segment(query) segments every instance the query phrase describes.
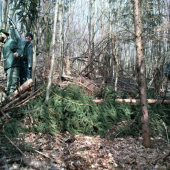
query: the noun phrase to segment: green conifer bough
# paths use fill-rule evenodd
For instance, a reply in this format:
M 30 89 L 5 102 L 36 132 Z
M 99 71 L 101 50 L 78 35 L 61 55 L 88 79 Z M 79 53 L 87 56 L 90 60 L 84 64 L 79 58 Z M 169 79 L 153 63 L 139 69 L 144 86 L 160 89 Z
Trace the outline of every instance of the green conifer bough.
M 139 104 L 134 104 L 116 103 L 114 100 L 116 93 L 108 89 L 105 94 L 103 90 L 101 97 L 105 100 L 99 104 L 92 102 L 93 96 L 87 95 L 85 89 L 73 84 L 71 84 L 63 90 L 56 86 L 52 85 L 50 97 L 48 102 L 45 101 L 45 94 L 43 93 L 19 108 L 12 110 L 10 115 L 12 119 L 7 122 L 4 127 L 4 133 L 12 135 L 17 135 L 22 132 L 27 131 L 32 131 L 36 132 L 49 133 L 55 135 L 56 133 L 60 133 L 66 131 L 70 132 L 72 134 L 77 134 L 81 133 L 89 135 L 95 135 L 99 134 L 102 136 L 108 135 L 114 137 L 129 135 L 134 135 L 132 136 L 140 135 L 141 125 L 141 120 L 139 112 Z M 165 127 L 168 127 L 170 118 L 169 113 L 170 109 L 169 106 L 162 105 L 149 105 L 150 118 L 151 122 L 152 136 L 158 136 L 161 132 L 166 138 L 167 134 L 165 132 Z M 25 118 L 28 122 L 29 126 L 24 125 Z M 32 117 L 32 124 L 30 121 L 30 117 Z M 45 85 L 42 90 L 46 89 Z

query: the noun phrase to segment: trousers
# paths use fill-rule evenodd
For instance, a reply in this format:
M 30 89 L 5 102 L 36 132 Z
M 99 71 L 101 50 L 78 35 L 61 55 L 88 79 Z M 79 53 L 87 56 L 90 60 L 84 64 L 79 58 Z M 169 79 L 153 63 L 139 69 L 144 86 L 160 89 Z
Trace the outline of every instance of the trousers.
M 13 92 L 17 89 L 18 86 L 19 88 L 19 76 L 20 68 L 18 67 L 13 67 L 11 68 L 10 68 L 6 70 L 7 76 L 7 95 L 8 95 Z
M 32 68 L 28 68 L 28 61 L 22 60 L 20 62 L 20 85 L 24 84 L 27 80 L 28 79 L 32 78 L 31 77 L 32 72 Z

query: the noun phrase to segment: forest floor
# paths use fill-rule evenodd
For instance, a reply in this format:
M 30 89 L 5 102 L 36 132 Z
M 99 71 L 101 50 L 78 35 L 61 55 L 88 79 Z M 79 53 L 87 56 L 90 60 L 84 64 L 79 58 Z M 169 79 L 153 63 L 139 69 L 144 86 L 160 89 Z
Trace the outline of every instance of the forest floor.
M 8 155 L 4 154 L 4 155 L 0 160 L 0 170 L 32 170 L 36 169 L 43 170 L 89 170 L 93 169 L 98 170 L 145 170 L 162 170 L 166 169 L 170 167 L 170 159 L 168 156 L 170 150 L 170 146 L 168 142 L 160 138 L 152 139 L 152 148 L 146 148 L 142 146 L 142 138 L 134 138 L 129 136 L 122 138 L 115 138 L 112 140 L 105 138 L 101 138 L 98 136 L 72 135 L 67 132 L 54 136 L 38 133 L 21 134 L 18 138 L 18 142 L 12 145 L 17 148 L 19 153 L 17 154 L 12 153 Z M 33 150 L 31 151 L 27 148 L 22 148 L 16 147 L 23 142 L 29 144 Z M 1 148 L 1 152 L 5 153 L 7 148 Z
M 143 147 L 142 142 L 141 136 L 137 137 L 128 136 L 121 138 L 117 138 L 111 139 L 107 136 L 103 138 L 99 136 L 76 135 L 72 135 L 67 132 L 58 134 L 54 136 L 47 134 L 37 133 L 32 132 L 25 134 L 26 133 L 21 133 L 14 142 L 14 141 L 6 136 L 5 137 L 9 143 L 11 143 L 18 152 L 8 154 L 8 148 L 6 147 L 0 148 L 4 156 L 0 158 L 0 170 L 68 170 L 115 170 L 162 170 L 170 168 L 170 145 L 169 140 L 166 140 L 160 137 L 158 138 L 152 138 L 152 144 L 151 148 L 147 148 Z M 130 83 L 129 79 L 120 79 L 118 86 L 120 92 L 124 91 L 129 93 L 129 95 L 135 90 L 135 86 Z M 5 141 L 1 141 L 2 144 Z M 112 130 L 109 132 L 112 133 Z

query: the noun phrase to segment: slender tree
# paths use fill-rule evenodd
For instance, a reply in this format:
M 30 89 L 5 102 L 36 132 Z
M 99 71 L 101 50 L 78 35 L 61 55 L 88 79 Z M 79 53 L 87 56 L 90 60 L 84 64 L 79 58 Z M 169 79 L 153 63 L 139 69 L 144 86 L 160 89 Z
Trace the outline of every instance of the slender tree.
M 65 3 L 60 0 L 59 1 L 60 6 L 59 9 L 59 16 L 60 30 L 60 34 L 59 32 L 60 36 L 60 38 L 59 42 L 60 40 L 59 49 L 60 54 L 59 57 L 59 62 L 60 60 L 59 65 L 59 78 L 61 81 L 61 77 L 64 73 L 63 64 L 64 59 L 63 61 L 64 57 L 64 20 L 63 22 L 64 16 L 63 18 L 64 14 L 64 7 Z
M 2 21 L 3 17 L 3 4 L 2 0 L 0 0 L 0 28 L 2 28 L 3 20 Z
M 94 30 L 94 25 L 95 27 L 94 23 L 95 25 L 94 21 L 95 23 L 94 17 L 95 19 L 95 0 L 89 0 L 89 45 L 88 49 L 89 61 L 89 73 L 88 75 L 91 80 L 92 78 L 91 72 L 93 69 L 93 62 L 92 62 L 94 55 L 94 35 L 95 37 Z
M 58 15 L 59 5 L 59 1 L 61 0 L 57 0 L 56 3 L 54 17 L 54 25 L 53 30 L 52 45 L 52 53 L 51 66 L 49 76 L 47 88 L 46 93 L 46 101 L 47 101 L 49 100 L 50 90 L 52 82 L 53 76 L 54 65 L 56 57 L 56 49 L 55 51 L 56 47 L 56 40 L 57 24 Z
M 6 30 L 7 26 L 8 17 L 9 9 L 9 0 L 5 0 L 4 3 L 4 11 L 3 9 L 4 15 L 4 23 L 3 28 L 5 28 Z
M 143 140 L 143 144 L 145 147 L 149 147 L 151 146 L 150 135 L 149 119 L 147 103 L 146 87 L 145 62 L 143 51 L 142 38 L 142 24 L 141 17 L 140 4 L 140 0 L 132 0 L 134 15 L 134 24 L 136 40 L 136 41 L 137 62 L 138 80 L 140 99 L 140 104 L 142 116 L 142 130 Z

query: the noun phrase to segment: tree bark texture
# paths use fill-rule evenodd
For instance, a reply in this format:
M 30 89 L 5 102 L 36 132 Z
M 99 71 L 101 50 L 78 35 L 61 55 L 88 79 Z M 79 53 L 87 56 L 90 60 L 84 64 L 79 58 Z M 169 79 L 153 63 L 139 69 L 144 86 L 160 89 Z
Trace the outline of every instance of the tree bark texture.
M 140 100 L 140 104 L 142 116 L 142 130 L 143 140 L 143 144 L 145 147 L 149 147 L 151 146 L 150 135 L 149 119 L 147 101 L 146 86 L 146 82 L 145 63 L 143 51 L 142 36 L 142 24 L 141 17 L 140 4 L 140 0 L 132 0 L 134 16 L 134 25 L 136 41 L 136 42 L 137 63 L 138 81 Z
M 151 99 L 147 99 L 147 103 L 150 104 L 154 104 L 158 103 L 165 104 L 170 104 L 170 100 L 161 100 Z M 127 103 L 140 103 L 140 99 L 115 99 L 116 102 Z
M 34 33 L 33 48 L 33 59 L 32 74 L 32 79 L 34 83 L 34 87 L 33 91 L 35 91 L 36 81 L 36 76 L 35 78 L 36 73 L 37 59 L 37 30 L 35 25 L 34 29 Z
M 50 90 L 52 82 L 53 74 L 54 64 L 56 57 L 56 53 L 55 55 L 56 49 L 55 51 L 56 47 L 56 41 L 57 25 L 58 12 L 59 6 L 59 0 L 57 0 L 56 3 L 54 18 L 54 25 L 53 30 L 52 45 L 52 53 L 51 66 L 49 76 L 47 88 L 46 93 L 46 101 L 50 100 L 49 99 Z
M 58 56 L 60 56 L 59 69 L 59 78 L 61 81 L 61 77 L 64 73 L 65 75 L 63 67 L 64 53 L 64 3 L 60 0 L 59 2 L 60 6 L 59 11 L 59 18 L 60 26 L 60 30 L 59 35 L 60 33 L 60 38 L 59 42 L 60 40 L 59 51 L 60 55 Z
M 3 28 L 6 29 L 7 27 L 7 19 L 8 21 L 7 17 L 8 19 L 9 7 L 9 0 L 5 0 L 4 3 L 4 19 Z
M 88 68 L 88 73 L 91 70 L 93 70 L 93 62 L 91 64 L 92 59 L 93 61 L 94 54 L 94 35 L 95 37 L 94 32 L 94 24 L 95 20 L 94 22 L 95 12 L 95 0 L 90 0 L 89 3 L 89 21 L 88 25 L 89 29 L 89 38 L 88 53 L 89 53 L 88 56 L 89 54 L 88 62 L 91 63 Z M 92 76 L 91 71 L 88 75 L 89 78 L 92 79 L 93 79 Z
M 15 98 L 19 95 L 24 93 L 30 88 L 33 86 L 33 80 L 32 79 L 28 79 L 25 83 L 12 93 L 7 97 L 7 101 L 15 100 L 13 99 Z

